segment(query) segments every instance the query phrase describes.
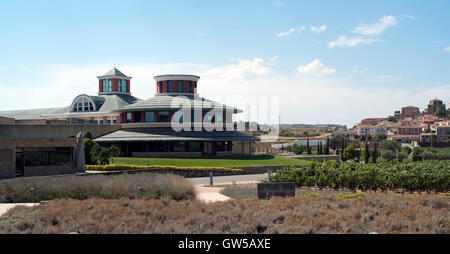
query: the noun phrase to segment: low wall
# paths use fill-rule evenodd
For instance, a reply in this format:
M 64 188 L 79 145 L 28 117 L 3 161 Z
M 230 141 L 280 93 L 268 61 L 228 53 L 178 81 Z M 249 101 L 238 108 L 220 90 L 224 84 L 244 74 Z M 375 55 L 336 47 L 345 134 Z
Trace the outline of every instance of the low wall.
M 132 155 L 132 157 L 148 158 L 157 157 L 155 158 L 162 157 L 175 157 L 173 158 L 180 157 L 201 157 L 202 153 L 200 152 L 133 152 Z
M 282 197 L 291 196 L 295 196 L 295 183 L 288 182 L 284 183 L 282 182 L 280 183 L 258 183 L 257 186 L 258 199 L 268 199 L 273 196 L 278 196 Z
M 24 170 L 24 176 L 28 177 L 29 176 L 46 176 L 50 175 L 67 174 L 72 174 L 76 173 L 75 167 L 74 166 L 70 164 L 65 164 L 67 165 L 49 165 L 43 166 L 25 167 Z

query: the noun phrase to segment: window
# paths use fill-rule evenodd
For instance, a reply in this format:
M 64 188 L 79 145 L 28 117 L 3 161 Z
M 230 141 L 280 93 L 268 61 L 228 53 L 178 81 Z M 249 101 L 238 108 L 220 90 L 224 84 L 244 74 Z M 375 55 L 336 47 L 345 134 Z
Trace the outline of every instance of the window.
M 129 112 L 127 113 L 126 114 L 126 123 L 131 123 L 132 119 L 132 114 L 133 113 Z
M 84 96 L 79 96 L 72 102 L 71 111 L 74 112 L 82 112 L 93 111 L 95 110 L 94 105 L 92 99 L 87 96 L 86 96 L 82 95 Z
M 175 142 L 174 148 L 174 152 L 185 152 L 185 142 L 181 141 L 182 142 Z
M 200 152 L 200 142 L 189 142 L 189 151 L 192 152 Z
M 170 115 L 169 111 L 159 111 L 159 122 L 170 122 L 169 115 Z
M 138 123 L 141 122 L 141 112 L 134 112 L 134 122 Z
M 24 162 L 25 166 L 36 166 L 57 165 L 70 164 L 72 161 L 72 148 L 68 147 L 62 148 L 24 148 Z
M 172 91 L 172 80 L 169 80 L 168 83 L 168 93 L 172 93 L 173 89 Z
M 147 111 L 149 112 L 145 112 L 145 122 L 153 122 L 155 121 L 155 117 L 154 117 L 155 115 L 153 111 Z
M 118 80 L 118 91 L 121 92 L 127 92 L 127 80 Z
M 102 84 L 103 86 L 102 91 L 105 92 L 107 91 L 107 80 L 105 79 L 102 80 Z
M 188 81 L 188 88 L 187 86 L 188 91 L 186 92 L 191 93 L 192 93 L 192 81 Z
M 118 82 L 118 92 L 121 92 L 122 86 L 122 80 L 119 79 Z
M 183 81 L 182 80 L 178 80 L 177 83 L 177 91 L 178 93 L 182 93 L 183 91 L 183 86 L 182 85 Z
M 219 123 L 223 123 L 223 112 L 215 112 L 215 122 Z
M 163 93 L 163 83 L 164 82 L 160 81 L 159 86 L 159 92 L 162 93 Z

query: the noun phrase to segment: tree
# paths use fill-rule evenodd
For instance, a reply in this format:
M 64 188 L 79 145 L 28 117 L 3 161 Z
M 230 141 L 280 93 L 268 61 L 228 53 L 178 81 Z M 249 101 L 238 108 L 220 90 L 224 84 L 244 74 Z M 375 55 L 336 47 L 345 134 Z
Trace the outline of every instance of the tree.
M 391 161 L 396 158 L 396 153 L 394 151 L 390 150 L 384 150 L 383 152 L 382 150 L 381 157 L 387 160 L 388 162 Z
M 317 153 L 318 155 L 322 155 L 322 142 L 320 142 L 322 141 L 318 142 L 318 146 Z
M 401 147 L 400 143 L 394 140 L 383 140 L 381 143 L 381 147 L 379 147 L 383 150 L 390 150 L 394 152 L 399 151 L 400 151 Z
M 369 149 L 367 141 L 365 144 L 364 159 L 365 164 L 368 164 L 369 162 L 369 160 L 370 154 Z
M 109 164 L 109 161 L 112 156 L 117 156 L 120 152 L 119 148 L 115 147 L 117 146 L 112 146 L 108 148 L 101 147 L 101 146 L 94 142 L 94 144 L 91 151 L 91 157 L 93 161 L 95 164 L 100 165 L 105 165 Z
M 89 132 L 87 132 L 83 137 L 84 148 L 85 152 L 85 164 L 87 165 L 91 165 L 95 163 L 92 161 L 91 152 L 92 148 L 95 144 L 95 143 L 92 139 L 92 134 Z
M 358 155 L 358 151 L 352 146 L 347 146 L 344 150 L 342 154 L 343 156 L 343 160 L 345 161 L 353 159 L 357 157 Z
M 375 136 L 375 140 L 378 142 L 380 142 L 387 139 L 387 134 L 383 133 L 377 133 Z
M 377 154 L 378 156 L 377 149 L 377 142 L 376 144 L 375 142 L 374 147 L 372 154 L 372 163 L 376 163 L 377 159 Z
M 308 137 L 306 146 L 307 154 L 309 155 L 313 154 L 311 152 L 311 148 L 309 143 L 309 139 Z
M 407 153 L 402 151 L 403 152 L 397 152 L 397 158 L 399 162 L 401 162 L 408 157 L 408 154 Z
M 325 149 L 324 153 L 325 155 L 329 155 L 330 154 L 329 147 L 330 149 L 329 144 L 329 137 L 327 137 Z

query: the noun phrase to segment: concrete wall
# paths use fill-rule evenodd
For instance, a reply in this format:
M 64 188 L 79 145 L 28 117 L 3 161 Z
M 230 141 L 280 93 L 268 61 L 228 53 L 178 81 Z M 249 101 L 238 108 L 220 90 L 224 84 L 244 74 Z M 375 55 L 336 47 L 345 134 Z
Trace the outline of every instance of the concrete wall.
M 119 125 L 0 125 L 0 139 L 3 138 L 60 138 L 74 137 L 81 131 L 85 132 L 89 131 L 93 134 L 94 138 L 113 132 L 120 129 L 122 127 Z
M 13 148 L 9 148 L 11 149 L 0 149 L 0 179 L 13 178 L 15 177 L 15 153 Z
M 257 186 L 258 199 L 268 199 L 273 196 L 279 196 L 283 197 L 290 196 L 295 196 L 295 183 L 258 183 Z

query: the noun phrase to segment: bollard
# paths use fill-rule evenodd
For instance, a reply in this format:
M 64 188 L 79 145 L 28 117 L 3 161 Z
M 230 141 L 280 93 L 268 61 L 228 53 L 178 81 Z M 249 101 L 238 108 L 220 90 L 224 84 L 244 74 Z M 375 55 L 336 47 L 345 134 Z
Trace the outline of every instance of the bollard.
M 210 172 L 210 187 L 214 186 L 213 185 L 213 172 Z

